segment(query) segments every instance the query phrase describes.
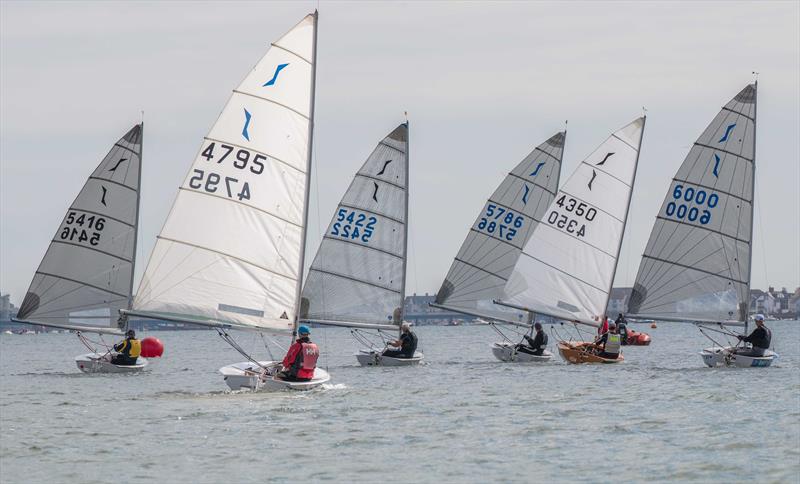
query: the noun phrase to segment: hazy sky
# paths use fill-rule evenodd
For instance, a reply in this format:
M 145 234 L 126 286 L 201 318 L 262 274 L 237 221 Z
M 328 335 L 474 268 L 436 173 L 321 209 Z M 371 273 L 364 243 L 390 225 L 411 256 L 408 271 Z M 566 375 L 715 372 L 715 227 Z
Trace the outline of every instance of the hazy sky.
M 800 2 L 570 2 L 566 3 L 434 2 L 320 2 L 314 169 L 309 231 L 310 261 L 339 198 L 374 145 L 410 113 L 411 172 L 409 292 L 436 292 L 474 218 L 505 173 L 538 144 L 569 123 L 563 166 L 564 179 L 610 132 L 638 117 L 646 105 L 648 117 L 631 212 L 615 284 L 631 285 L 655 217 L 671 180 L 691 145 L 724 104 L 759 73 L 756 218 L 754 240 L 753 286 L 798 286 L 800 279 Z M 103 2 L 1 2 L 0 13 L 0 289 L 19 304 L 37 266 L 71 201 L 114 141 L 145 115 L 141 226 L 137 274 L 139 278 L 178 188 L 202 141 L 235 86 L 276 39 L 317 6 L 317 2 Z

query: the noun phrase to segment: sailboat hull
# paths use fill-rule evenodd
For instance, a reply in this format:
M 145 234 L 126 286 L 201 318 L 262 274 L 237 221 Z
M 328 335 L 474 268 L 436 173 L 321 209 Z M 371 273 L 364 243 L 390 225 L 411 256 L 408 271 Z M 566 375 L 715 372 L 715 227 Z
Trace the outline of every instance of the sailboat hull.
M 595 354 L 590 350 L 592 343 L 586 342 L 573 343 L 563 342 L 559 342 L 558 347 L 559 353 L 566 362 L 574 364 L 582 364 L 586 363 L 593 364 L 609 364 L 620 363 L 624 361 L 624 356 L 620 353 L 618 358 L 615 359 L 605 358 Z
M 224 376 L 224 380 L 231 390 L 240 390 L 263 391 L 269 392 L 290 390 L 301 391 L 312 390 L 331 380 L 329 374 L 321 368 L 316 368 L 312 380 L 305 382 L 290 382 L 279 379 L 275 375 L 281 362 L 267 361 L 260 361 L 259 364 L 270 369 L 269 373 L 263 378 L 261 377 L 262 369 L 251 362 L 243 362 L 225 366 L 218 370 Z
M 108 360 L 106 356 L 96 353 L 90 353 L 75 357 L 76 366 L 84 373 L 135 373 L 143 371 L 149 364 L 148 360 L 142 357 L 138 357 L 136 365 L 119 365 L 113 364 Z
M 733 352 L 734 348 L 730 347 L 720 348 L 722 347 L 710 347 L 703 350 L 700 354 L 705 364 L 710 367 L 717 367 L 724 366 L 744 368 L 755 367 L 769 367 L 775 359 L 779 356 L 777 353 L 767 350 L 764 356 L 749 356 L 734 354 Z
M 374 350 L 361 350 L 355 356 L 361 366 L 385 366 L 389 367 L 406 366 L 411 366 L 420 364 L 424 358 L 424 355 L 420 352 L 415 352 L 414 357 L 410 358 L 398 358 L 383 356 L 380 351 Z
M 493 355 L 499 360 L 505 362 L 512 362 L 525 363 L 534 362 L 539 363 L 548 362 L 553 359 L 553 354 L 546 350 L 539 356 L 516 350 L 516 345 L 503 341 L 505 342 L 497 342 L 493 344 L 492 349 Z

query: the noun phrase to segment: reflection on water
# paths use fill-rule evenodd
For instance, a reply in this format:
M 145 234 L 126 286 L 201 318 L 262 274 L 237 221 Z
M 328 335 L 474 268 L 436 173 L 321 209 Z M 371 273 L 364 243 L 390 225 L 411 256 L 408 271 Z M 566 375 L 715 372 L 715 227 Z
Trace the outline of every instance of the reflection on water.
M 321 362 L 333 376 L 331 383 L 313 392 L 270 394 L 228 391 L 217 368 L 242 358 L 210 331 L 154 333 L 166 344 L 165 358 L 153 361 L 146 373 L 127 375 L 83 375 L 75 368 L 73 357 L 85 351 L 73 334 L 0 335 L 0 480 L 4 482 L 107 482 L 123 475 L 126 482 L 250 482 L 307 480 L 429 482 L 508 480 L 621 481 L 661 480 L 797 482 L 800 472 L 800 323 L 770 322 L 779 359 L 771 369 L 711 369 L 703 367 L 698 353 L 708 342 L 690 325 L 662 323 L 656 330 L 633 324 L 634 329 L 650 332 L 654 341 L 650 347 L 625 347 L 626 360 L 622 365 L 572 366 L 557 360 L 548 364 L 507 364 L 494 361 L 489 346 L 498 336 L 488 327 L 422 327 L 417 330 L 428 363 L 415 368 L 360 368 L 352 355 L 357 348 L 346 329 L 315 329 L 313 337 L 323 350 Z M 257 356 L 265 351 L 259 337 L 241 333 L 238 341 Z

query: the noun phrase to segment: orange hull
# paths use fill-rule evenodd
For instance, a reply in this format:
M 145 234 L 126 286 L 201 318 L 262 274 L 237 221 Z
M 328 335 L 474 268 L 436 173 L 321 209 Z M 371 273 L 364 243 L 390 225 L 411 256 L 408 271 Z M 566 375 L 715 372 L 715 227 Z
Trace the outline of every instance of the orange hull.
M 577 364 L 590 363 L 604 363 L 602 364 L 619 363 L 625 360 L 621 353 L 617 359 L 604 358 L 592 352 L 593 344 L 588 342 L 571 343 L 563 342 L 558 342 L 558 348 L 559 352 L 563 359 L 569 363 Z

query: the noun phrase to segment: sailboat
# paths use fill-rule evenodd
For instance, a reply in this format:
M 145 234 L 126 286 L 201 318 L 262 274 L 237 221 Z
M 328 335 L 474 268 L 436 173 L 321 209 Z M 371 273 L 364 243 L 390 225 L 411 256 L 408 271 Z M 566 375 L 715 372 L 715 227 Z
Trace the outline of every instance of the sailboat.
M 580 164 L 559 190 L 526 244 L 505 286 L 503 299 L 498 304 L 533 313 L 547 315 L 564 321 L 596 327 L 605 316 L 619 255 L 637 168 L 646 117 L 641 117 L 615 132 Z M 570 363 L 614 363 L 622 361 L 622 354 L 616 359 L 603 358 L 591 352 L 589 343 L 575 344 L 562 339 L 558 344 L 559 354 Z
M 743 326 L 746 333 L 751 278 L 756 126 L 757 83 L 747 86 L 725 105 L 695 142 L 672 181 L 656 219 L 638 271 L 628 310 L 638 318 L 665 321 L 693 321 L 716 345 L 700 352 L 704 363 L 709 366 L 769 366 L 778 355 L 770 351 L 759 357 L 736 354 L 736 347 L 719 345 L 709 336 L 708 331 L 736 337 L 727 327 Z
M 492 345 L 493 355 L 501 361 L 536 362 L 552 360 L 552 355 L 548 350 L 539 356 L 524 352 L 497 327 L 497 323 L 522 327 L 527 331 L 532 331 L 532 322 L 515 319 L 517 313 L 493 304 L 493 300 L 501 297 L 503 289 L 524 247 L 554 198 L 559 182 L 566 131 L 554 135 L 531 151 L 504 179 L 488 199 L 469 231 L 445 278 L 432 306 L 441 309 L 474 316 L 491 323 L 504 340 Z
M 338 206 L 324 236 L 311 266 L 303 289 L 301 319 L 317 324 L 350 327 L 355 338 L 366 346 L 355 355 L 362 366 L 405 366 L 419 364 L 425 356 L 419 350 L 410 358 L 397 358 L 383 355 L 383 349 L 371 344 L 365 330 L 398 332 L 402 321 L 406 282 L 408 227 L 409 126 L 407 122 L 398 126 L 380 141 L 356 174 Z
M 280 362 L 256 360 L 240 347 L 227 330 L 233 329 L 296 336 L 305 249 L 313 134 L 317 19 L 317 12 L 307 16 L 270 47 L 231 95 L 218 118 L 203 141 L 156 242 L 132 308 L 126 315 L 215 327 L 220 336 L 248 360 L 219 369 L 230 388 L 309 390 L 331 379 L 325 370 L 317 368 L 310 382 L 286 382 L 276 376 Z
M 125 321 L 119 321 L 119 311 L 131 305 L 137 237 L 140 188 L 143 124 L 137 124 L 116 142 L 88 179 L 63 218 L 38 268 L 14 321 L 34 325 L 75 331 L 91 353 L 78 356 L 75 360 L 79 369 L 86 373 L 125 373 L 142 371 L 148 364 L 147 358 L 139 357 L 136 365 L 116 365 L 111 363 L 111 349 L 101 354 L 84 334 L 123 335 L 126 328 Z

